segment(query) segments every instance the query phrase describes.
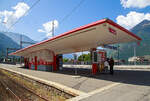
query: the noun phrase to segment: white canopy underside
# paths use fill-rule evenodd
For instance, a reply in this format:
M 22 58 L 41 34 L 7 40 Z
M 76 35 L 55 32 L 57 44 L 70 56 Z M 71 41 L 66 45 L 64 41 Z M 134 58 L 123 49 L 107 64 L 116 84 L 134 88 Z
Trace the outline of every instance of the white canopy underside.
M 63 54 L 77 52 L 84 51 L 88 51 L 92 48 L 97 48 L 95 47 L 111 44 L 121 43 L 130 42 L 136 42 L 140 40 L 129 34 L 123 30 L 107 22 L 105 22 L 100 24 L 99 24 L 86 28 L 73 32 L 74 33 L 64 35 L 60 37 L 53 39 L 55 40 L 51 40 L 44 42 L 42 42 L 37 45 L 33 45 L 28 48 L 22 49 L 16 52 L 10 54 L 13 55 L 20 56 L 24 56 L 31 53 L 35 51 L 38 51 L 44 49 L 48 49 L 52 51 L 56 54 Z M 116 31 L 114 33 L 109 30 L 109 28 L 110 28 Z

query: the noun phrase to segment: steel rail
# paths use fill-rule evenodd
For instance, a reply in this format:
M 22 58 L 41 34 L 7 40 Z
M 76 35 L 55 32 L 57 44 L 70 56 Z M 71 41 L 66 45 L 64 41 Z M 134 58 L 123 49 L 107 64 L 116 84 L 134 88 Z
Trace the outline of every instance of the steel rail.
M 30 89 L 26 87 L 25 86 L 18 83 L 15 83 L 17 82 L 8 77 L 12 82 L 18 85 L 32 94 L 37 96 L 42 99 L 46 101 L 50 101 L 49 100 L 36 93 Z
M 18 101 L 23 101 L 10 89 L 4 82 L 0 81 L 0 82 L 4 87 L 4 88 L 12 94 L 17 100 Z

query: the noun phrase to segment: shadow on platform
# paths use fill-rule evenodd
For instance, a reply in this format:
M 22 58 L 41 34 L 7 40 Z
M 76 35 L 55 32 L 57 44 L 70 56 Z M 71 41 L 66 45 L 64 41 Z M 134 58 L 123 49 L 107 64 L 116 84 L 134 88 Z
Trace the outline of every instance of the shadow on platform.
M 108 71 L 108 73 L 97 73 L 96 75 L 92 75 L 91 73 L 91 69 L 85 69 L 81 68 L 83 69 L 78 68 L 77 70 L 77 74 L 78 76 L 82 76 L 90 78 L 94 78 L 97 79 L 110 81 L 115 82 L 117 82 L 136 85 L 150 86 L 150 71 L 142 70 L 114 70 L 114 75 L 110 75 Z M 74 68 L 70 68 L 66 67 L 68 68 L 63 68 L 63 70 L 55 72 L 57 73 L 61 73 L 62 74 L 75 76 L 76 74 L 75 75 L 75 70 Z
M 97 79 L 110 81 L 114 82 L 118 82 L 127 84 L 140 85 L 146 86 L 150 86 L 150 71 L 142 70 L 114 70 L 114 75 L 110 75 L 108 71 L 108 73 L 97 73 L 96 75 L 92 75 L 91 70 L 92 69 L 88 69 L 78 68 L 77 70 L 77 74 L 75 74 L 75 68 L 70 68 L 66 67 L 65 69 L 65 66 L 62 70 L 53 72 L 53 73 L 57 73 L 62 74 L 73 76 L 79 76 L 84 77 Z M 28 68 L 19 67 L 19 68 L 26 69 Z

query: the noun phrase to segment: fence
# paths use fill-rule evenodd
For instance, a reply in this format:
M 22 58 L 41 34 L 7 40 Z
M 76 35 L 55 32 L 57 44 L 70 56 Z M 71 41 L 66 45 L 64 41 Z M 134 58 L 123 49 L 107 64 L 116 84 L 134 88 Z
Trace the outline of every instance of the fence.
M 145 61 L 141 62 L 118 62 L 120 63 L 116 62 L 115 61 L 115 65 L 150 65 L 150 61 Z M 67 62 L 62 63 L 64 64 L 68 64 L 69 65 L 73 64 L 80 65 L 91 65 L 93 63 L 89 62 L 85 61 L 86 62 L 82 61 L 78 61 L 75 63 L 71 61 Z

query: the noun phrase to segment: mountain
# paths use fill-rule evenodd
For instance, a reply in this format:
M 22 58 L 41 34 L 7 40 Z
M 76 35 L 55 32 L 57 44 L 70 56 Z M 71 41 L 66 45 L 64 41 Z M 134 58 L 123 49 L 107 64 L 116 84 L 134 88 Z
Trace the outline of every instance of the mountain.
M 120 59 L 124 59 L 126 60 L 130 57 L 134 56 L 134 46 L 136 50 L 136 56 L 139 56 L 150 55 L 150 22 L 149 20 L 145 20 L 141 22 L 134 27 L 130 30 L 132 32 L 141 38 L 142 38 L 142 40 L 140 44 L 140 45 L 135 44 L 137 43 L 132 43 L 120 44 L 119 51 Z M 109 56 L 114 56 L 116 59 L 118 55 L 118 51 L 110 51 L 108 52 Z M 117 44 L 116 46 L 118 46 Z
M 20 44 L 20 42 L 21 34 L 17 33 L 9 32 L 1 32 L 10 38 L 18 44 Z M 26 35 L 22 35 L 22 41 L 34 43 L 38 43 L 27 36 Z M 23 44 L 23 47 L 27 47 L 28 46 L 32 44 Z
M 0 56 L 5 56 L 6 54 L 6 49 L 9 48 L 15 48 L 19 49 L 20 47 L 20 34 L 11 32 L 0 32 Z M 22 36 L 22 41 L 30 42 L 35 43 L 37 42 L 33 40 L 27 36 L 23 35 Z M 32 44 L 23 44 L 23 47 L 27 47 L 28 46 Z M 10 50 L 9 52 L 11 52 Z
M 45 38 L 40 41 L 48 40 L 50 38 L 46 37 Z
M 13 40 L 12 39 L 1 32 L 0 33 L 0 56 L 5 56 L 6 54 L 6 50 L 8 47 L 11 48 L 19 48 L 19 44 L 18 44 Z

